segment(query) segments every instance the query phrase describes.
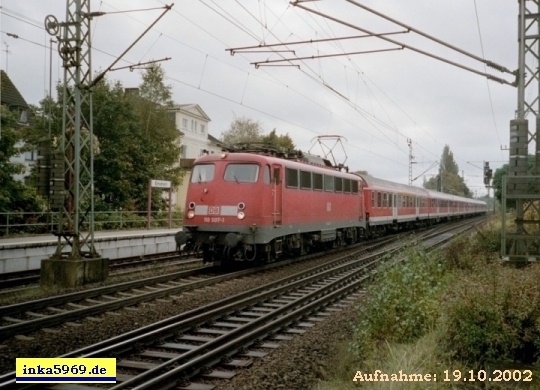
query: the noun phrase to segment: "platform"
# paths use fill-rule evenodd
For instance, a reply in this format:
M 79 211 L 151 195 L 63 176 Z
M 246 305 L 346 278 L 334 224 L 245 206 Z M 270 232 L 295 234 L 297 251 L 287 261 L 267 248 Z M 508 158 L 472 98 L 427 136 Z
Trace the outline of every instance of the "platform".
M 100 256 L 111 259 L 175 251 L 176 247 L 174 236 L 181 228 L 173 229 L 133 230 L 111 231 L 99 231 L 94 233 L 94 244 Z M 5 238 L 0 238 L 0 273 L 5 273 L 37 269 L 41 268 L 41 260 L 49 258 L 55 252 L 58 238 L 51 234 L 46 235 Z

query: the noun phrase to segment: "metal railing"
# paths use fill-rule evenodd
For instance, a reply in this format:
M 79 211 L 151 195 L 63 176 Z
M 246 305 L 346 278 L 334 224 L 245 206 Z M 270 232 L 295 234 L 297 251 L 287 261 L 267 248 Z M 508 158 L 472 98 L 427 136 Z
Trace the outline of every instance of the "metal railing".
M 94 227 L 95 231 L 106 230 L 124 230 L 162 228 L 173 228 L 182 226 L 182 214 L 181 210 L 175 210 L 170 213 L 167 211 L 152 211 L 149 215 L 147 211 L 129 211 L 119 210 L 117 211 L 104 211 L 94 212 Z M 58 229 L 58 222 L 61 215 L 57 212 L 5 212 L 0 214 L 0 237 L 4 237 L 21 235 L 44 234 L 49 233 Z M 147 219 L 150 214 L 150 221 Z

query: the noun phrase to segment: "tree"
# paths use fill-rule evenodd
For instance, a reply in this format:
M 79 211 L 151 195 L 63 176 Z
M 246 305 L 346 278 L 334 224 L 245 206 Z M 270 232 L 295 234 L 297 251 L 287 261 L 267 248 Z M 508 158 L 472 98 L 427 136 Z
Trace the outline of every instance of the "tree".
M 150 64 L 142 74 L 142 79 L 143 81 L 139 88 L 139 93 L 142 98 L 157 105 L 164 106 L 172 106 L 172 89 L 170 85 L 165 85 L 164 82 L 165 74 L 160 64 Z
M 262 125 L 258 122 L 246 117 L 241 118 L 235 118 L 228 130 L 222 133 L 222 142 L 227 145 L 244 144 L 263 144 L 283 150 L 294 150 L 295 146 L 293 140 L 288 134 L 278 136 L 275 128 L 267 135 L 263 135 Z
M 222 133 L 222 142 L 228 145 L 247 143 L 260 143 L 263 139 L 263 131 L 260 123 L 249 118 L 244 117 L 240 118 L 235 118 L 228 130 Z
M 21 212 L 42 211 L 44 205 L 37 195 L 34 189 L 24 185 L 24 183 L 14 180 L 12 175 L 22 173 L 22 165 L 18 164 L 14 164 L 10 162 L 11 157 L 21 152 L 17 145 L 22 139 L 22 134 L 16 120 L 15 116 L 4 106 L 0 106 L 0 126 L 1 130 L 0 137 L 0 212 L 10 212 L 17 211 Z
M 262 137 L 262 142 L 269 145 L 275 146 L 281 149 L 290 150 L 294 150 L 295 146 L 293 141 L 291 137 L 287 134 L 283 135 L 276 135 L 276 129 L 274 129 L 267 135 Z
M 97 84 L 94 93 L 94 133 L 99 140 L 100 153 L 95 156 L 96 198 L 100 199 L 109 208 L 121 208 L 129 210 L 140 210 L 146 208 L 148 193 L 148 180 L 153 179 L 170 180 L 175 187 L 181 181 L 181 171 L 177 164 L 180 151 L 178 144 L 178 133 L 169 118 L 167 110 L 161 103 L 170 104 L 171 89 L 163 84 L 163 73 L 159 67 L 152 67 L 143 74 L 143 81 L 139 89 L 140 93 L 125 93 L 121 83 L 110 84 L 105 78 Z M 157 193 L 154 204 L 159 205 L 161 199 Z
M 471 193 L 469 189 L 465 184 L 462 177 L 459 174 L 459 168 L 455 161 L 448 145 L 444 146 L 439 165 L 439 173 L 434 177 L 424 182 L 423 186 L 425 188 L 447 193 L 468 197 L 470 197 Z
M 148 179 L 158 179 L 171 181 L 173 186 L 180 184 L 183 172 L 178 163 L 180 151 L 179 133 L 176 128 L 174 122 L 170 120 L 168 109 L 172 104 L 171 95 L 172 97 L 171 87 L 164 84 L 164 73 L 159 65 L 151 65 L 144 73 L 139 96 L 134 96 L 135 111 L 137 115 L 140 129 L 140 142 L 139 149 L 145 157 L 137 168 L 139 189 L 145 191 L 140 198 L 146 205 Z M 154 203 L 161 201 L 161 197 L 157 193 Z
M 93 125 L 95 145 L 99 145 L 99 152 L 94 147 L 94 181 L 96 210 L 112 210 L 120 208 L 127 210 L 138 210 L 145 209 L 148 195 L 148 179 L 159 179 L 170 180 L 175 186 L 181 181 L 181 171 L 177 165 L 179 153 L 178 134 L 174 126 L 169 119 L 166 108 L 158 103 L 143 98 L 140 94 L 126 93 L 120 82 L 111 82 L 104 78 L 93 87 Z M 29 133 L 27 139 L 37 145 L 37 141 L 47 134 L 50 121 L 52 125 L 52 136 L 57 138 L 60 145 L 62 122 L 62 90 L 59 89 L 58 100 L 45 99 L 40 104 L 39 111 L 44 114 L 36 116 L 36 125 Z M 163 73 L 155 70 L 149 71 L 151 77 L 143 75 L 142 89 L 146 95 L 162 103 L 172 93 L 162 82 Z M 82 107 L 84 115 L 90 114 L 88 104 Z M 157 193 L 155 204 L 160 204 Z

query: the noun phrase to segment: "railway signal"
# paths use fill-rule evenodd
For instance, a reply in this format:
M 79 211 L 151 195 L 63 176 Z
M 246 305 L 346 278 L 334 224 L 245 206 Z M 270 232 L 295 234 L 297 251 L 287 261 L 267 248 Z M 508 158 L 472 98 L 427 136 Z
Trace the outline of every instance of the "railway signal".
M 487 187 L 489 187 L 491 182 L 493 172 L 491 168 L 489 166 L 489 162 L 484 162 L 484 185 Z

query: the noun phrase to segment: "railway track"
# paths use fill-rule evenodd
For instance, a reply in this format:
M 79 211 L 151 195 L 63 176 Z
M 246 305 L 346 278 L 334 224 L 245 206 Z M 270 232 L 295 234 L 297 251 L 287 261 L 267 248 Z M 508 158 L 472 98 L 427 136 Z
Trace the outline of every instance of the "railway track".
M 153 254 L 142 256 L 137 256 L 115 259 L 110 259 L 109 269 L 112 276 L 118 275 L 124 272 L 132 272 L 153 265 L 169 265 L 196 263 L 201 260 L 192 259 L 188 260 L 186 259 L 182 260 L 176 252 L 165 252 L 167 253 Z M 40 270 L 29 270 L 27 271 L 22 271 L 0 274 L 0 291 L 2 290 L 21 287 L 39 283 L 40 277 Z
M 339 309 L 361 294 L 367 278 L 372 277 L 380 258 L 389 256 L 396 262 L 404 260 L 403 243 L 394 243 L 390 248 L 386 247 L 368 255 L 362 250 L 347 254 L 330 262 L 265 285 L 183 313 L 170 318 L 64 355 L 62 357 L 102 357 L 113 356 L 117 358 L 117 383 L 112 389 L 182 388 L 201 378 L 223 378 L 233 376 L 235 370 L 249 365 L 253 359 L 264 355 L 265 351 L 276 347 L 278 343 L 306 330 L 332 312 Z M 426 250 L 441 246 L 454 236 L 474 226 L 470 221 L 460 225 L 417 236 L 416 241 L 422 242 Z M 15 386 L 14 373 L 9 373 L 0 377 L 0 389 Z M 88 386 L 71 385 L 70 389 L 82 389 Z M 200 389 L 211 389 L 200 383 Z
M 223 274 L 219 267 L 205 266 L 127 282 L 40 299 L 0 307 L 0 342 L 17 335 L 23 335 L 43 329 L 49 329 L 67 322 L 79 321 L 86 318 L 128 307 L 136 306 L 142 303 L 164 298 L 179 299 L 174 295 L 196 290 L 253 274 L 285 266 L 300 261 L 296 259 L 283 261 L 254 268 L 249 268 Z M 384 245 L 392 239 L 384 239 L 375 244 L 369 245 L 365 250 L 370 250 Z M 303 257 L 303 262 L 324 255 L 320 253 Z

